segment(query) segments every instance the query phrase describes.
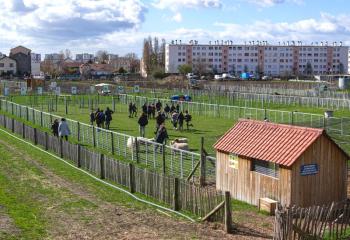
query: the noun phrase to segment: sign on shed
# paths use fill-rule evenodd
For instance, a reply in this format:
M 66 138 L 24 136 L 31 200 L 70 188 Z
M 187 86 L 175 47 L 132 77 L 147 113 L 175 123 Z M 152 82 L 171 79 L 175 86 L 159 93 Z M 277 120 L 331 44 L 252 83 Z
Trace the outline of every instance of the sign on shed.
M 305 165 L 301 165 L 300 170 L 300 175 L 303 176 L 314 175 L 318 173 L 318 165 L 316 164 L 307 164 Z
M 43 88 L 41 87 L 37 87 L 37 93 L 38 95 L 42 95 L 43 91 Z

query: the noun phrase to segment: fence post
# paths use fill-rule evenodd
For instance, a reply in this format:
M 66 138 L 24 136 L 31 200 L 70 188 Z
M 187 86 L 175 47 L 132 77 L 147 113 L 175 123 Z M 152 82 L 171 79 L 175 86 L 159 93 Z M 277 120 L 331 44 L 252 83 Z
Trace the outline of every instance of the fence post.
M 14 105 L 15 104 L 11 103 L 11 112 L 13 116 L 14 114 Z
M 116 110 L 116 106 L 115 99 L 113 96 L 112 98 L 113 112 L 117 111 Z
M 166 147 L 165 149 L 165 145 L 163 142 L 162 149 L 162 169 L 164 176 L 166 173 L 166 155 L 165 151 Z
M 77 144 L 77 167 L 80 168 L 81 168 L 81 145 L 79 144 Z
M 37 128 L 35 128 L 33 129 L 34 133 L 34 145 L 37 145 L 38 144 L 37 139 Z
M 80 138 L 80 123 L 78 120 L 77 125 L 77 139 L 79 143 L 81 139 Z
M 45 149 L 47 152 L 48 148 L 48 134 L 49 133 L 45 132 Z
M 204 137 L 201 137 L 201 141 L 200 156 L 200 184 L 201 186 L 205 186 L 206 178 L 206 169 L 205 162 L 206 164 L 206 159 L 204 151 Z
M 92 133 L 93 137 L 93 146 L 96 147 L 96 135 L 95 137 L 96 133 L 95 128 L 96 127 L 92 126 L 92 131 L 93 135 Z
M 135 141 L 136 156 L 136 161 L 138 164 L 140 160 L 139 157 L 139 146 L 138 139 L 136 136 L 135 139 L 136 143 Z
M 41 110 L 40 115 L 40 126 L 43 127 L 43 113 Z
M 231 192 L 227 191 L 225 193 L 225 229 L 226 233 L 232 233 L 233 231 L 232 223 L 231 208 L 231 204 L 230 193 Z
M 179 180 L 178 178 L 174 178 L 174 186 L 173 203 L 173 208 L 175 211 L 179 211 L 180 210 L 179 201 Z
M 35 110 L 36 109 L 32 108 L 33 122 L 35 125 L 36 123 L 36 122 L 35 119 L 36 121 L 35 116 Z
M 12 132 L 14 133 L 15 132 L 14 119 L 15 118 L 11 118 L 12 122 Z
M 65 114 L 68 115 L 68 106 L 66 97 L 64 98 L 65 106 Z
M 105 164 L 104 154 L 101 154 L 100 157 L 100 177 L 101 179 L 105 179 L 105 166 L 104 162 Z
M 111 152 L 113 156 L 115 154 L 114 143 L 114 136 L 113 132 L 110 132 L 111 136 Z
M 130 192 L 133 193 L 135 192 L 135 169 L 133 164 L 131 163 L 129 163 L 129 184 Z
M 25 139 L 25 125 L 26 124 L 22 123 L 22 138 Z
M 59 138 L 60 150 L 60 158 L 63 158 L 63 142 L 62 138 Z
M 26 120 L 29 121 L 29 109 L 27 105 L 26 108 Z

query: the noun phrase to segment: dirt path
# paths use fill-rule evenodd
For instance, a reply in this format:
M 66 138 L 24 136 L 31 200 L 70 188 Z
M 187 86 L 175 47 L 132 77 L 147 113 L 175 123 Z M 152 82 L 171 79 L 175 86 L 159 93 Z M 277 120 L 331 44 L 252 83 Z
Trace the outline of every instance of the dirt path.
M 45 213 L 45 218 L 48 219 L 49 226 L 47 230 L 50 239 L 260 239 L 260 237 L 254 237 L 254 232 L 250 229 L 241 229 L 241 234 L 247 235 L 227 235 L 214 224 L 202 224 L 194 223 L 169 217 L 159 211 L 152 209 L 145 208 L 141 210 L 136 210 L 120 205 L 112 204 L 104 200 L 97 196 L 86 187 L 67 180 L 56 174 L 38 161 L 34 159 L 23 150 L 0 139 L 0 144 L 6 149 L 32 165 L 42 173 L 40 180 L 47 188 L 54 189 L 60 193 L 55 197 L 55 201 L 46 201 L 39 199 L 42 202 Z M 19 230 L 11 223 L 11 219 L 0 211 L 0 227 L 5 226 L 8 232 L 15 232 Z M 21 176 L 22 178 L 31 176 Z

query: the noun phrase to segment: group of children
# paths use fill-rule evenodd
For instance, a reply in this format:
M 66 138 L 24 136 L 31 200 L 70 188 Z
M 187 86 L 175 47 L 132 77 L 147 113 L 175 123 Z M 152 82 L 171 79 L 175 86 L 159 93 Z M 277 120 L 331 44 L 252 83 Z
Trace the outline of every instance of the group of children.
M 100 128 L 103 128 L 110 129 L 110 124 L 112 120 L 112 115 L 114 112 L 107 107 L 105 111 L 102 111 L 104 110 L 98 108 L 95 112 L 93 111 L 91 111 L 90 116 L 90 124 L 94 126 L 94 122 L 96 122 L 96 126 Z
M 163 143 L 168 137 L 167 131 L 165 127 L 165 120 L 170 118 L 173 125 L 174 129 L 182 131 L 184 123 L 185 122 L 188 131 L 191 125 L 193 127 L 192 121 L 192 117 L 186 109 L 185 114 L 180 110 L 180 106 L 172 104 L 171 108 L 167 103 L 162 112 L 162 104 L 159 100 L 156 104 L 151 104 L 147 105 L 146 102 L 142 107 L 142 113 L 138 120 L 139 128 L 141 137 L 145 137 L 145 128 L 148 123 L 149 118 L 155 118 L 156 121 L 156 129 L 154 133 L 155 135 L 155 141 L 159 143 Z M 157 116 L 155 117 L 155 111 L 157 111 Z

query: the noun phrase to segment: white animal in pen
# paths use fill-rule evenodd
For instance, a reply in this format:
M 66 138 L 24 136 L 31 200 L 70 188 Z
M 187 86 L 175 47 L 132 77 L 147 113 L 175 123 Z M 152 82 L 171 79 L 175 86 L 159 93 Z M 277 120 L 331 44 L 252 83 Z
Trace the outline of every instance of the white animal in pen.
M 153 141 L 153 139 L 149 139 L 141 137 L 129 137 L 127 140 L 127 148 L 129 148 L 131 150 L 135 148 L 136 142 L 137 140 L 138 144 L 150 144 L 151 141 Z
M 171 145 L 169 145 L 173 148 L 181 150 L 189 151 L 189 148 L 188 143 L 186 138 L 181 138 L 177 139 L 173 139 L 175 140 L 171 141 Z

